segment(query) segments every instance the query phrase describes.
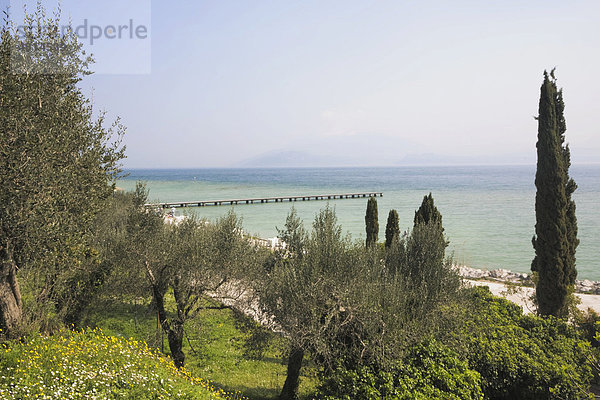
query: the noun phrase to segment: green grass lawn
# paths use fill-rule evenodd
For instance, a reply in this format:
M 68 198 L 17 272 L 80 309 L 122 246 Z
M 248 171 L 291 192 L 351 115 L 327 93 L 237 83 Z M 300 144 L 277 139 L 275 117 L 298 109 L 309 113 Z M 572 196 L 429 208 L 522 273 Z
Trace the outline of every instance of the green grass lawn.
M 230 392 L 241 392 L 244 396 L 254 400 L 276 398 L 284 383 L 286 374 L 286 366 L 282 361 L 286 346 L 285 340 L 259 326 L 248 318 L 229 309 L 206 309 L 186 324 L 186 336 L 184 340 L 184 351 L 186 355 L 185 368 L 195 376 L 210 380 L 217 387 Z M 105 300 L 90 312 L 85 324 L 99 327 L 108 335 L 147 341 L 149 346 L 157 348 L 168 354 L 169 350 L 166 338 L 157 327 L 156 315 L 149 305 L 149 300 L 128 302 Z M 310 367 L 303 370 L 300 387 L 300 395 L 305 399 L 309 398 L 316 384 L 316 370 Z
M 177 370 L 170 359 L 148 347 L 146 343 L 131 338 L 127 339 L 107 335 L 98 328 L 82 330 L 63 330 L 55 332 L 50 336 L 31 334 L 21 340 L 5 341 L 0 347 L 0 398 L 5 400 L 38 399 L 46 400 L 65 399 L 79 399 L 168 400 L 172 399 L 191 400 L 239 400 L 241 395 L 224 393 L 220 388 L 216 388 L 207 381 L 196 377 L 184 370 Z

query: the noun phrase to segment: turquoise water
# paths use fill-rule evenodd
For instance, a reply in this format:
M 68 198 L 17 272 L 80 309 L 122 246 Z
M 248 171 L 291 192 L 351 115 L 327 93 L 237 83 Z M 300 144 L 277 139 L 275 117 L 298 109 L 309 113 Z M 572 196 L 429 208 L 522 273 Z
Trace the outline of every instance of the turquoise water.
M 398 211 L 401 229 L 411 228 L 414 212 L 421 203 L 423 196 L 431 192 L 443 217 L 443 223 L 450 242 L 449 247 L 457 261 L 473 267 L 490 269 L 503 268 L 528 273 L 533 253 L 531 243 L 535 222 L 534 207 L 535 191 L 534 182 L 535 166 L 499 166 L 494 167 L 433 167 L 245 169 L 151 170 L 128 170 L 129 176 L 118 182 L 118 186 L 128 190 L 134 189 L 136 180 L 146 181 L 152 201 L 187 201 L 316 194 L 371 191 L 383 192 L 383 197 L 378 198 L 380 234 L 382 240 L 389 210 L 393 208 Z M 600 252 L 600 212 L 597 207 L 600 190 L 600 166 L 572 166 L 571 174 L 579 185 L 574 197 L 576 201 L 580 243 L 577 253 L 577 266 L 580 279 L 600 280 L 600 260 L 597 256 Z M 276 237 L 278 227 L 282 227 L 286 216 L 293 204 L 309 228 L 316 213 L 326 205 L 326 201 L 293 202 L 179 209 L 178 213 L 192 212 L 211 219 L 218 217 L 232 208 L 242 217 L 245 230 L 262 237 Z M 366 199 L 330 200 L 344 229 L 356 239 L 364 239 L 364 219 Z

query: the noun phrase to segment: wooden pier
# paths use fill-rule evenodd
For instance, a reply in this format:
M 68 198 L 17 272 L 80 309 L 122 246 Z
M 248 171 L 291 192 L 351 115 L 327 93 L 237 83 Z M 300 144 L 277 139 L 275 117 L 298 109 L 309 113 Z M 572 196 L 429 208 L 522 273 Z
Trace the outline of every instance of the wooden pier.
M 337 194 L 315 195 L 288 196 L 259 198 L 237 199 L 218 200 L 196 201 L 170 202 L 158 203 L 150 203 L 144 205 L 147 207 L 177 208 L 184 207 L 200 207 L 209 206 L 232 205 L 279 202 L 311 201 L 312 200 L 326 200 L 347 199 L 356 198 L 379 197 L 383 196 L 383 192 L 368 192 L 364 193 L 349 193 Z

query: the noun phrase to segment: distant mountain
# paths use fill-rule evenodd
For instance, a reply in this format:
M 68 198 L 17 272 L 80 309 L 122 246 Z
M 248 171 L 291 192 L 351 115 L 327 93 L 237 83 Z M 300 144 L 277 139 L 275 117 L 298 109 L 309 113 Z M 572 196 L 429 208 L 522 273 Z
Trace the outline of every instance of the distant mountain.
M 298 167 L 321 167 L 341 165 L 346 165 L 348 162 L 339 157 L 312 154 L 312 153 L 304 151 L 284 150 L 280 151 L 271 151 L 245 160 L 234 165 L 238 167 Z
M 434 166 L 437 165 L 491 165 L 514 164 L 535 164 L 535 154 L 493 155 L 469 156 L 463 156 L 447 155 L 431 153 L 424 153 L 422 154 L 409 154 L 402 158 L 396 165 Z
M 238 167 L 257 168 L 280 167 L 333 167 L 356 166 L 383 166 L 387 165 L 408 166 L 481 165 L 524 164 L 535 164 L 535 155 L 504 155 L 470 156 L 450 156 L 432 153 L 410 154 L 403 157 L 398 161 L 394 162 L 389 158 L 383 159 L 371 154 L 344 157 L 336 155 L 320 155 L 305 151 L 282 150 L 280 151 L 271 151 L 245 160 L 233 166 Z
M 428 147 L 405 138 L 374 134 L 358 134 L 345 136 L 330 136 L 305 138 L 291 147 L 268 151 L 251 157 L 236 163 L 231 167 L 333 167 L 356 166 L 396 166 L 475 165 L 530 164 L 535 164 L 535 149 L 528 153 L 506 154 L 460 155 L 434 153 Z
M 375 134 L 356 134 L 354 135 L 337 135 L 317 137 L 308 137 L 300 139 L 291 146 L 282 149 L 269 151 L 249 158 L 233 165 L 237 167 L 319 167 L 349 166 L 370 166 L 393 165 L 397 162 L 399 156 L 405 155 L 405 149 L 409 148 L 414 151 L 424 150 L 418 145 L 404 138 Z

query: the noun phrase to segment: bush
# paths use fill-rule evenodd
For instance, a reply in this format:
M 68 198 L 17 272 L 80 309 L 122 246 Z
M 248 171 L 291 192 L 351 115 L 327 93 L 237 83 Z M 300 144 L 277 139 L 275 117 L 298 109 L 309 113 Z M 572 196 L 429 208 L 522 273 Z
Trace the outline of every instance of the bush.
M 333 374 L 324 379 L 316 397 L 330 400 L 374 400 L 378 399 L 401 400 L 418 400 L 433 399 L 456 400 L 484 399 L 480 387 L 480 377 L 478 373 L 468 368 L 467 363 L 460 360 L 454 352 L 434 341 L 427 341 L 412 348 L 403 362 L 389 371 L 379 370 L 373 367 L 361 367 L 355 370 L 351 370 L 340 368 L 336 369 Z
M 580 338 L 574 328 L 564 321 L 553 317 L 542 318 L 530 315 L 523 315 L 520 308 L 507 300 L 493 296 L 486 287 L 469 289 L 471 306 L 465 311 L 464 324 L 459 334 L 459 340 L 470 366 L 481 374 L 483 391 L 488 399 L 577 399 L 590 398 L 584 389 L 588 387 L 592 377 L 592 370 L 588 360 L 590 352 L 590 344 Z
M 588 308 L 587 312 L 581 312 L 575 315 L 575 323 L 584 338 L 591 343 L 594 348 L 600 348 L 600 315 L 593 310 Z

